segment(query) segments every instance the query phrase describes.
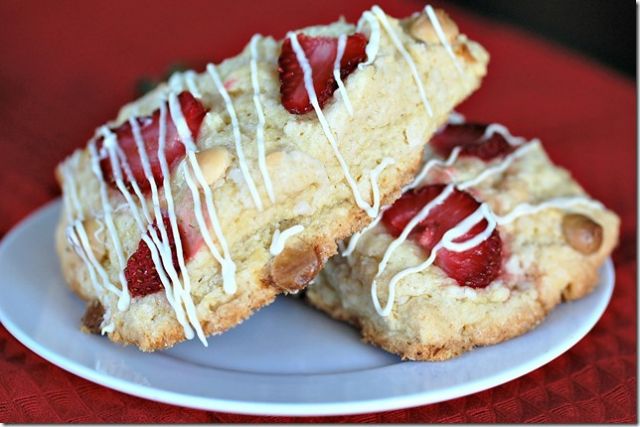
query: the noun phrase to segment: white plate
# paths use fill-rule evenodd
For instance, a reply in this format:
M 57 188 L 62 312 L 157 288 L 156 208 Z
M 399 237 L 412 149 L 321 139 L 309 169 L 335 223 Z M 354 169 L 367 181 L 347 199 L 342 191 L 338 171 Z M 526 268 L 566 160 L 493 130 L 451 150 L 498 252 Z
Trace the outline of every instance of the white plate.
M 360 342 L 358 333 L 354 329 L 330 319 L 292 298 L 280 298 L 240 326 L 220 336 L 209 339 L 208 349 L 196 341 L 181 344 L 168 351 L 144 354 L 131 347 L 124 348 L 111 343 L 105 338 L 81 333 L 77 327 L 85 305 L 68 290 L 61 276 L 53 245 L 53 231 L 59 215 L 60 203 L 54 202 L 41 209 L 8 234 L 0 246 L 0 320 L 15 337 L 34 352 L 64 369 L 89 380 L 120 391 L 154 400 L 188 407 L 229 412 L 271 415 L 326 415 L 374 412 L 428 404 L 466 395 L 498 385 L 525 374 L 552 360 L 573 346 L 592 328 L 607 306 L 614 285 L 614 270 L 610 260 L 602 267 L 600 285 L 592 294 L 576 302 L 562 304 L 536 329 L 520 337 L 498 345 L 479 349 L 447 362 L 401 362 L 397 357 Z

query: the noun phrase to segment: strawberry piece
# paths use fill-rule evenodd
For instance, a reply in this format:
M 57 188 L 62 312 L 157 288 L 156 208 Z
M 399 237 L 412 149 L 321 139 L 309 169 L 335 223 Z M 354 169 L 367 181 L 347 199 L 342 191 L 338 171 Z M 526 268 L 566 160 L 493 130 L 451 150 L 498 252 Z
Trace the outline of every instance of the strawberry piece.
M 460 252 L 455 252 L 444 249 L 440 250 L 436 256 L 436 265 L 446 272 L 448 276 L 457 281 L 459 285 L 475 288 L 484 288 L 497 278 L 501 271 L 502 251 L 502 242 L 499 234 L 496 228 L 489 238 L 478 245 L 466 251 Z M 483 230 L 486 224 L 474 233 L 475 228 L 471 230 L 468 234 L 462 237 L 459 241 L 464 241 L 472 237 Z
M 340 75 L 341 79 L 344 79 L 353 72 L 360 63 L 366 61 L 367 57 L 365 50 L 368 42 L 367 38 L 361 33 L 355 33 L 347 38 L 343 54 L 340 65 Z M 336 40 L 336 50 L 337 48 L 337 38 Z M 337 82 L 336 87 L 337 89 Z
M 435 264 L 461 285 L 477 288 L 487 287 L 500 273 L 502 257 L 502 244 L 500 236 L 496 228 L 489 238 L 478 245 L 466 251 L 458 252 L 440 249 L 436 255 Z M 474 212 L 480 205 L 470 194 L 455 189 L 442 203 L 432 208 L 426 218 L 413 229 L 409 237 L 420 245 L 425 251 L 430 252 L 441 239 L 445 233 Z M 390 233 L 397 237 L 413 217 L 427 204 L 443 191 L 446 185 L 439 184 L 427 186 L 407 192 L 384 213 L 382 220 Z M 486 230 L 487 221 L 483 219 L 464 235 L 454 241 L 463 242 Z
M 443 157 L 448 157 L 454 148 L 459 146 L 461 147 L 460 156 L 473 156 L 485 161 L 489 161 L 495 158 L 504 156 L 514 151 L 515 147 L 510 144 L 503 136 L 497 133 L 493 133 L 491 137 L 486 140 L 481 140 L 488 125 L 475 123 L 465 123 L 461 124 L 449 124 L 441 131 L 432 137 L 430 144 L 434 151 Z
M 124 272 L 128 285 L 129 291 L 132 297 L 142 297 L 162 290 L 163 286 L 151 256 L 151 251 L 144 241 L 140 240 L 137 250 L 129 257 Z M 174 239 L 171 226 L 168 217 L 163 216 L 163 222 L 168 235 L 169 243 L 172 255 L 172 259 L 174 268 L 178 269 L 178 263 Z M 157 224 L 153 225 L 160 238 L 160 234 Z M 181 235 L 183 233 L 179 230 Z
M 458 146 L 463 147 L 467 145 L 476 144 L 479 139 L 483 136 L 487 126 L 483 124 L 473 123 L 462 123 L 460 124 L 448 124 L 442 129 L 435 134 L 429 142 L 429 144 L 437 154 L 443 157 L 448 157 L 453 149 Z
M 119 146 L 123 153 L 131 170 L 132 175 L 143 193 L 147 193 L 150 189 L 150 184 L 145 175 L 141 160 L 130 123 L 127 121 L 112 131 L 116 135 Z M 151 116 L 135 118 L 138 123 L 150 165 L 153 177 L 160 188 L 162 185 L 163 176 L 158 156 L 158 143 L 160 123 L 160 111 L 158 108 Z M 195 140 L 198 135 L 202 121 L 207 111 L 200 102 L 185 90 L 177 96 L 187 124 Z M 176 127 L 170 117 L 169 110 L 167 105 L 166 136 L 164 152 L 170 171 L 174 168 L 185 155 L 185 148 L 179 137 Z M 115 187 L 115 181 L 109 156 L 105 156 L 99 163 L 106 181 Z M 122 176 L 131 190 L 131 184 L 123 170 Z M 97 147 L 102 148 L 103 139 L 99 139 Z
M 313 37 L 299 34 L 297 38 L 312 69 L 313 84 L 321 109 L 337 88 L 337 84 L 333 76 L 333 67 L 337 53 L 338 39 L 330 37 Z M 283 43 L 278 63 L 281 86 L 281 101 L 286 110 L 294 114 L 305 114 L 313 109 L 308 94 L 304 85 L 304 75 L 297 59 L 289 38 L 287 38 Z M 358 64 L 366 60 L 366 55 L 365 51 L 367 40 L 362 33 L 356 33 L 347 38 L 343 55 L 340 62 L 340 73 L 342 80 L 353 72 Z
M 411 190 L 405 193 L 388 209 L 384 212 L 382 220 L 391 234 L 396 237 L 400 235 L 405 227 L 410 221 L 425 205 L 436 197 L 442 190 L 443 186 L 439 185 L 431 185 Z M 412 232 L 413 235 L 423 226 L 420 224 Z

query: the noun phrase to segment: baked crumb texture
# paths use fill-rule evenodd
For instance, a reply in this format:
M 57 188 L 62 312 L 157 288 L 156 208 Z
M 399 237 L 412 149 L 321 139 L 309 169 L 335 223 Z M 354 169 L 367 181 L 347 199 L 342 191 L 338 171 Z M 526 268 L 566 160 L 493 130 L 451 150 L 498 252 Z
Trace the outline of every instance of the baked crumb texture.
M 484 290 L 461 287 L 436 266 L 405 277 L 396 286 L 394 304 L 389 316 L 381 316 L 372 304 L 371 284 L 386 248 L 393 239 L 381 224 L 362 236 L 353 253 L 349 257 L 336 256 L 329 260 L 324 270 L 306 292 L 307 301 L 337 319 L 351 323 L 360 329 L 364 340 L 409 360 L 445 360 L 459 355 L 477 346 L 495 344 L 522 334 L 538 325 L 557 304 L 583 297 L 593 290 L 598 282 L 598 270 L 617 244 L 620 218 L 604 207 L 574 206 L 570 209 L 549 208 L 523 216 L 508 224 L 497 226 L 503 242 L 502 274 Z M 478 201 L 487 203 L 496 214 L 504 216 L 523 203 L 536 204 L 561 197 L 579 197 L 587 195 L 566 170 L 552 164 L 539 142 L 533 141 L 526 154 L 518 158 L 507 168 L 468 190 Z M 400 271 L 423 262 L 427 256 L 421 248 L 410 240 L 403 243 L 391 258 L 386 270 L 378 279 L 378 296 L 385 304 L 390 278 Z M 445 174 L 430 174 L 426 182 L 464 181 L 501 162 L 496 160 L 488 164 L 476 158 L 460 158 Z M 578 227 L 590 227 L 600 231 L 594 235 L 596 241 L 582 239 Z
M 281 106 L 278 58 L 282 42 L 264 36 L 255 40 L 254 57 L 249 44 L 239 55 L 215 66 L 236 113 L 241 144 L 248 169 L 263 206 L 259 211 L 240 168 L 232 118 L 210 72 L 179 74 L 142 98 L 125 106 L 108 126 L 113 130 L 131 118 L 149 115 L 160 108 L 170 90 L 190 90 L 208 110 L 195 141 L 200 164 L 212 194 L 221 229 L 236 267 L 236 292 L 224 291 L 220 265 L 204 244 L 187 265 L 191 287 L 188 293 L 205 336 L 221 333 L 243 321 L 257 309 L 272 302 L 279 292 L 295 293 L 304 287 L 336 252 L 336 241 L 346 238 L 372 220 L 356 203 L 349 185 L 315 113 L 292 115 Z M 487 69 L 488 55 L 481 46 L 459 33 L 455 23 L 439 11 L 454 59 L 420 14 L 400 21 L 379 12 L 367 15 L 379 28 L 379 47 L 374 62 L 358 67 L 344 82 L 354 113 L 349 115 L 338 90 L 322 109 L 341 153 L 365 201 L 372 203 L 371 172 L 388 158 L 394 160 L 380 172 L 379 181 L 381 205 L 392 203 L 417 171 L 425 144 L 455 106 L 477 89 Z M 71 201 L 66 173 L 72 176 L 81 214 L 75 213 L 86 233 L 90 248 L 108 280 L 119 290 L 122 267 L 106 226 L 99 179 L 91 168 L 90 151 L 86 148 L 76 152 L 57 168 L 57 178 L 64 191 L 64 208 L 57 231 L 57 247 L 64 276 L 73 291 L 88 302 L 83 330 L 101 331 L 116 343 L 132 344 L 147 352 L 167 348 L 185 339 L 185 331 L 164 291 L 132 299 L 125 309 L 118 308 L 117 294 L 94 286 L 88 267 L 67 239 Z M 136 250 L 142 235 L 121 192 L 108 186 L 108 201 L 113 208 L 112 217 L 125 260 Z M 169 180 L 179 221 L 194 214 L 194 200 L 185 180 L 186 159 L 174 169 Z M 275 203 L 270 200 L 260 167 L 256 136 L 259 119 L 254 100 L 251 63 L 253 58 L 264 117 L 265 165 L 272 181 Z M 342 22 L 300 30 L 301 34 L 336 37 L 356 31 L 354 25 Z M 276 228 L 281 231 L 300 224 L 304 229 L 286 240 L 283 251 L 274 256 L 269 251 Z M 316 287 L 317 302 L 336 314 L 347 310 L 318 297 L 332 288 Z M 433 113 L 429 116 L 414 79 L 419 78 Z M 370 334 L 395 343 L 395 335 L 378 331 Z M 374 25 L 364 21 L 360 30 L 370 39 Z M 395 42 L 400 44 L 415 65 L 416 76 Z M 160 190 L 160 204 L 163 211 L 167 206 Z M 146 197 L 147 207 L 153 212 L 151 197 Z M 338 262 L 334 262 L 331 272 L 339 271 Z

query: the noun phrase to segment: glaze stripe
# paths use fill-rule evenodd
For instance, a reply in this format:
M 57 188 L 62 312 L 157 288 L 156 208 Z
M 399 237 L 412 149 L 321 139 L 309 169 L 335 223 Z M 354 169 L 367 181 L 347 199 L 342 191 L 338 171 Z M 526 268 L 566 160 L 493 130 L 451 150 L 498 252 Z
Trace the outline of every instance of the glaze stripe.
M 162 242 L 158 238 L 155 229 L 149 226 L 149 232 L 155 244 L 162 254 L 162 260 L 164 268 L 170 276 L 174 302 L 173 307 L 179 322 L 185 331 L 185 337 L 189 339 L 193 338 L 193 332 L 186 326 L 186 321 L 184 317 L 183 308 L 187 311 L 190 325 L 194 328 L 201 342 L 207 347 L 206 339 L 198 321 L 194 319 L 195 315 L 194 304 L 190 294 L 190 279 L 186 264 L 182 242 L 173 205 L 173 200 L 170 181 L 165 179 L 169 174 L 164 148 L 166 141 L 166 108 L 163 101 L 160 113 L 160 128 L 157 154 L 163 176 L 163 184 L 165 188 L 165 199 L 171 199 L 171 205 L 167 212 L 172 230 L 172 234 L 176 251 L 176 256 L 182 277 L 182 283 L 173 264 L 173 256 L 168 235 L 161 212 L 157 184 L 154 178 L 139 126 L 135 120 L 130 120 L 134 137 L 145 175 L 150 185 L 152 194 L 152 202 L 156 225 L 161 234 Z M 146 206 L 146 199 L 140 194 L 141 205 Z M 156 270 L 161 271 L 156 265 Z
M 369 11 L 364 11 L 357 25 L 356 31 L 360 33 L 363 29 L 365 24 L 368 24 L 370 28 L 370 33 L 368 42 L 366 46 L 365 51 L 367 58 L 365 62 L 358 64 L 358 69 L 362 70 L 367 66 L 372 64 L 377 56 L 380 42 L 380 26 L 378 21 L 375 16 Z
M 245 181 L 248 187 L 254 203 L 259 211 L 263 210 L 263 205 L 250 172 L 244 153 L 242 145 L 240 129 L 235 109 L 227 91 L 224 86 L 221 80 L 214 64 L 211 63 L 207 65 L 207 71 L 211 77 L 218 91 L 222 97 L 227 111 L 231 120 L 235 145 L 236 153 L 238 157 L 239 166 Z
M 434 29 L 439 39 L 460 75 L 463 76 L 465 75 L 464 71 L 460 62 L 454 53 L 450 44 L 442 28 L 438 18 L 431 5 L 426 5 L 424 10 Z
M 278 228 L 275 231 L 272 238 L 272 242 L 269 249 L 271 255 L 274 256 L 279 255 L 284 249 L 286 241 L 291 237 L 302 232 L 304 230 L 304 226 L 300 225 L 295 225 L 281 232 Z
M 341 34 L 338 38 L 337 52 L 333 68 L 333 75 L 336 82 L 338 86 L 338 90 L 341 97 L 349 115 L 353 117 L 353 108 L 349 98 L 345 87 L 340 75 L 341 69 L 341 61 L 344 54 L 346 43 L 347 37 L 345 34 Z
M 187 339 L 193 338 L 193 331 L 185 319 L 181 304 L 182 286 L 173 267 L 171 250 L 167 242 L 163 245 L 151 223 L 146 203 L 146 199 L 141 192 L 138 184 L 130 169 L 126 157 L 119 147 L 116 135 L 105 126 L 101 128 L 105 148 L 110 159 L 112 172 L 115 180 L 116 186 L 125 199 L 133 216 L 141 236 L 141 240 L 146 244 L 150 251 L 152 261 L 165 290 L 165 294 L 169 303 L 174 310 L 177 318 L 183 329 Z M 142 219 L 138 207 L 124 183 L 122 173 L 124 169 L 128 180 L 133 188 L 143 209 L 146 221 Z M 140 136 L 138 124 L 134 119 L 130 119 L 129 123 L 132 127 L 134 138 L 140 150 Z M 141 157 L 141 162 L 145 171 L 150 169 L 150 165 L 144 163 L 146 157 Z M 166 275 L 165 271 L 171 276 L 171 283 Z
M 121 243 L 112 216 L 112 207 L 109 201 L 106 185 L 103 176 L 99 163 L 99 158 L 94 139 L 88 145 L 91 161 L 91 168 L 99 183 L 100 189 L 100 196 L 104 215 L 109 235 L 113 244 L 117 259 L 119 264 L 118 267 L 119 270 L 118 277 L 122 287 L 117 306 L 120 311 L 126 310 L 130 303 L 130 296 L 128 291 L 128 287 L 126 279 L 124 275 L 124 270 L 126 263 Z
M 256 142 L 258 150 L 258 161 L 265 188 L 271 203 L 275 204 L 275 195 L 272 183 L 266 163 L 266 159 L 264 135 L 265 118 L 264 113 L 260 99 L 260 90 L 257 66 L 258 55 L 257 48 L 257 43 L 261 36 L 257 34 L 252 37 L 250 44 L 251 58 L 250 66 L 251 68 L 251 76 L 253 91 L 253 100 L 258 119 L 256 130 Z
M 408 65 L 419 92 L 420 97 L 425 108 L 429 116 L 433 118 L 433 113 L 432 108 L 427 98 L 422 81 L 419 74 L 415 63 L 392 28 L 383 10 L 378 6 L 373 6 L 372 10 L 385 29 L 391 40 Z
M 192 136 L 185 119 L 175 93 L 169 92 L 169 104 L 170 116 L 176 126 L 181 142 L 185 145 L 188 164 L 186 162 L 183 169 L 185 180 L 191 191 L 194 203 L 194 212 L 204 241 L 213 256 L 221 265 L 224 291 L 228 294 L 233 294 L 236 290 L 236 283 L 235 278 L 236 266 L 231 258 L 226 239 L 222 231 L 213 200 L 213 195 L 195 156 L 196 149 Z M 205 205 L 207 209 L 208 216 L 222 250 L 223 256 L 216 248 L 204 218 L 200 195 L 197 187 L 191 175 L 189 165 L 205 196 Z
M 311 103 L 315 111 L 324 133 L 329 142 L 338 161 L 343 171 L 343 173 L 352 191 L 356 203 L 360 208 L 366 212 L 369 217 L 374 218 L 379 213 L 364 200 L 357 185 L 350 172 L 347 164 L 338 147 L 336 139 L 319 105 L 313 82 L 312 70 L 304 51 L 300 45 L 296 33 L 290 32 L 287 36 L 290 40 L 298 62 L 303 72 L 304 84 Z
M 377 279 L 384 270 L 392 253 L 406 238 L 416 225 L 426 218 L 432 204 L 444 194 L 448 197 L 455 188 L 463 190 L 476 185 L 493 175 L 504 172 L 515 160 L 523 156 L 535 147 L 541 143 L 535 138 L 530 143 L 523 145 L 511 154 L 502 159 L 499 163 L 482 171 L 478 176 L 458 184 L 450 184 L 433 200 L 424 207 L 407 225 L 399 237 L 390 243 L 378 267 L 378 271 L 371 285 L 371 293 L 374 306 L 379 315 L 388 316 L 391 312 L 395 296 L 395 290 L 398 282 L 409 275 L 425 270 L 434 262 L 437 252 L 442 248 L 457 252 L 466 251 L 480 244 L 490 237 L 497 225 L 505 225 L 522 216 L 536 213 L 549 208 L 569 209 L 582 204 L 594 209 L 602 209 L 604 205 L 582 196 L 550 199 L 537 205 L 525 203 L 519 205 L 508 214 L 502 217 L 495 215 L 486 203 L 482 203 L 476 211 L 464 219 L 453 228 L 447 231 L 431 251 L 429 257 L 422 263 L 402 270 L 394 275 L 389 282 L 385 307 L 381 307 L 377 292 Z M 487 220 L 488 224 L 484 231 L 473 237 L 463 242 L 452 242 L 461 237 L 482 220 Z M 448 159 L 457 158 L 455 148 Z M 499 126 L 494 127 L 495 131 L 507 130 Z M 520 138 L 513 138 L 517 145 L 521 145 Z M 423 179 L 427 174 L 421 174 Z M 414 182 L 420 182 L 417 178 Z

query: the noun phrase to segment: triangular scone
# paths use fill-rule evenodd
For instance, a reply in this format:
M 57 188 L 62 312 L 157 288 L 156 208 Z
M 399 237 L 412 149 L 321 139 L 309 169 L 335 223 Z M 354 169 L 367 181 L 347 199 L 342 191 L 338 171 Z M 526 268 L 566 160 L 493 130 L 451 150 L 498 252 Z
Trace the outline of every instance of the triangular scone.
M 408 192 L 383 214 L 379 223 L 350 242 L 344 253 L 331 259 L 305 295 L 311 303 L 334 317 L 357 325 L 362 331 L 364 339 L 406 359 L 421 360 L 443 360 L 456 356 L 477 346 L 494 344 L 521 334 L 536 326 L 552 308 L 564 300 L 573 300 L 588 294 L 598 282 L 598 271 L 618 242 L 619 218 L 595 200 L 589 198 L 567 171 L 552 164 L 538 140 L 527 141 L 512 136 L 502 125 L 455 124 L 438 133 L 429 145 L 432 158 Z
M 456 106 L 479 86 L 489 59 L 484 49 L 458 32 L 456 25 L 442 12 L 429 16 L 424 12 L 398 22 L 376 7 L 364 14 L 358 27 L 344 22 L 304 29 L 280 41 L 256 36 L 241 54 L 199 74 L 188 72 L 177 75 L 141 99 L 124 107 L 116 120 L 98 130 L 86 149 L 77 151 L 60 165 L 56 173 L 64 195 L 64 208 L 56 237 L 64 275 L 74 291 L 89 302 L 83 328 L 107 334 L 111 340 L 149 351 L 166 348 L 185 339 L 220 333 L 238 324 L 281 292 L 295 292 L 304 287 L 336 252 L 336 243 L 371 222 L 381 206 L 392 202 L 416 172 L 425 143 Z M 284 109 L 280 91 L 294 107 L 307 95 L 309 111 L 302 114 Z M 307 76 L 313 84 L 281 90 L 281 80 L 304 82 Z M 333 75 L 317 65 L 327 59 L 337 64 Z M 312 108 L 310 85 L 317 94 L 319 108 Z M 316 76 L 322 76 L 329 85 L 316 84 Z

